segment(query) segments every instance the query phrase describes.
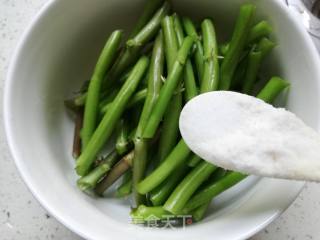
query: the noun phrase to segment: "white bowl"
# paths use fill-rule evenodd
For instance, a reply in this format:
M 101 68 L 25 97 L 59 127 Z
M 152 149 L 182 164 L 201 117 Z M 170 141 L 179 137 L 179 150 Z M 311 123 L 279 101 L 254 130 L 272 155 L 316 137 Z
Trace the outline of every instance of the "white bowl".
M 89 78 L 100 50 L 111 30 L 118 28 L 129 28 L 137 17 L 143 4 L 144 0 L 55 0 L 48 3 L 37 16 L 25 33 L 13 57 L 6 84 L 4 112 L 6 132 L 12 154 L 25 181 L 35 196 L 48 211 L 73 231 L 88 239 L 154 239 L 216 239 L 245 239 L 260 230 L 277 217 L 295 198 L 304 183 L 267 179 L 250 178 L 218 197 L 211 208 L 211 214 L 203 222 L 184 229 L 148 229 L 130 224 L 129 209 L 125 202 L 111 198 L 103 199 L 92 198 L 79 191 L 75 185 L 76 177 L 74 170 L 74 161 L 71 156 L 71 149 L 73 129 L 73 122 L 63 106 L 63 100 L 77 90 L 83 81 Z M 266 66 L 266 75 L 278 74 L 291 81 L 292 85 L 288 100 L 288 108 L 299 116 L 313 128 L 319 130 L 319 95 L 320 63 L 314 46 L 304 29 L 278 0 L 254 1 L 258 8 L 257 19 L 266 19 L 273 25 L 279 46 L 270 57 Z M 213 17 L 217 26 L 218 32 L 228 34 L 231 30 L 240 5 L 244 1 L 236 0 L 196 0 L 178 0 L 173 2 L 176 10 L 183 14 L 189 15 L 197 19 L 209 16 Z

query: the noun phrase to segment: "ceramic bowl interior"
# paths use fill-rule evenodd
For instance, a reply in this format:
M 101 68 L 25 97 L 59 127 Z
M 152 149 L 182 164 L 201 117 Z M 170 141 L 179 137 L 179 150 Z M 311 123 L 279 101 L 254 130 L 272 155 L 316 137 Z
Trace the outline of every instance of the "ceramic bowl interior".
M 85 195 L 77 189 L 75 182 L 77 178 L 74 171 L 75 162 L 71 155 L 73 131 L 73 118 L 64 108 L 63 100 L 73 95 L 85 80 L 89 79 L 102 46 L 112 30 L 119 28 L 130 29 L 141 11 L 144 0 L 67 0 L 56 0 L 49 3 L 38 16 L 24 36 L 13 58 L 6 87 L 5 106 L 5 119 L 9 145 L 21 173 L 33 193 L 50 212 L 71 229 L 89 239 L 152 239 L 165 238 L 178 240 L 186 237 L 208 239 L 243 239 L 259 230 L 273 219 L 290 204 L 300 190 L 302 183 L 294 183 L 280 180 L 262 179 L 251 177 L 216 198 L 211 207 L 209 215 L 202 223 L 192 225 L 186 229 L 146 229 L 130 224 L 128 201 L 115 199 L 110 191 L 107 198 L 97 198 Z M 315 49 L 304 30 L 277 0 L 254 1 L 257 6 L 257 19 L 267 19 L 274 26 L 274 37 L 279 45 L 267 60 L 264 66 L 264 78 L 279 75 L 290 81 L 292 85 L 287 100 L 287 107 L 314 128 L 318 130 L 319 116 L 319 62 Z M 242 0 L 196 0 L 173 0 L 174 10 L 180 14 L 189 16 L 196 20 L 211 16 L 215 23 L 220 42 L 229 38 Z

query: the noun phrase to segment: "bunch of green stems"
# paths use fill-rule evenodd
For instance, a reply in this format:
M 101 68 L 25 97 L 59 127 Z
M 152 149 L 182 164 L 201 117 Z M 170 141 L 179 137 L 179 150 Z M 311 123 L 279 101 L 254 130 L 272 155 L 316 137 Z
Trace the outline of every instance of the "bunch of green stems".
M 76 159 L 76 171 L 79 176 L 78 185 L 81 190 L 94 192 L 100 196 L 122 176 L 122 181 L 116 190 L 116 196 L 120 198 L 133 194 L 134 203 L 132 217 L 146 219 L 150 216 L 156 216 L 160 219 L 169 214 L 176 216 L 189 213 L 198 222 L 204 217 L 213 198 L 246 178 L 244 174 L 226 171 L 207 162 L 191 152 L 180 135 L 178 127 L 179 115 L 184 104 L 199 94 L 219 90 L 231 90 L 253 95 L 257 91 L 256 97 L 270 103 L 288 86 L 288 82 L 278 77 L 272 77 L 260 88 L 259 75 L 263 61 L 276 45 L 270 38 L 272 27 L 264 20 L 254 25 L 255 6 L 251 4 L 242 5 L 231 37 L 229 42 L 219 45 L 213 20 L 208 18 L 201 21 L 199 26 L 186 16 L 181 17 L 172 11 L 169 3 L 162 0 L 148 1 L 140 18 L 130 34 L 125 46 L 121 46 L 122 30 L 117 30 L 112 33 L 101 53 L 88 86 L 79 96 L 66 101 L 66 105 L 77 113 L 73 154 Z M 102 153 L 107 143 L 112 145 L 112 152 L 105 157 Z M 116 135 L 117 140 L 113 141 L 112 135 Z

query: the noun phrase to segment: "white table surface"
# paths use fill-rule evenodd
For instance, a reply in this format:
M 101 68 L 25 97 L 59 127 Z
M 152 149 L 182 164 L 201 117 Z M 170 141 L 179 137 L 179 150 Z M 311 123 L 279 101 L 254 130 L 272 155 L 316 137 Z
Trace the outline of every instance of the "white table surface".
M 11 56 L 19 38 L 30 21 L 47 0 L 0 0 L 0 109 L 1 107 L 0 116 L 0 239 L 5 240 L 38 240 L 49 239 L 70 240 L 83 239 L 78 236 L 67 229 L 46 212 L 33 197 L 21 179 L 10 154 L 6 141 L 2 122 L 3 118 L 2 113 L 2 94 L 5 83 L 5 77 L 9 62 Z M 250 239 L 254 240 L 281 240 L 285 239 L 294 240 L 301 240 L 320 239 L 320 184 L 308 183 L 294 203 L 283 213 L 281 217 L 272 223 L 265 229 L 255 236 Z

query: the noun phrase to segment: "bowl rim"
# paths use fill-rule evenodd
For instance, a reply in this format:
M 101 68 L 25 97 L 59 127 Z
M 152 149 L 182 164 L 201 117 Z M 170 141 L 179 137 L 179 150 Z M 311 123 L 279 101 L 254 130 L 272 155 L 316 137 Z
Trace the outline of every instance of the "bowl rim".
M 29 190 L 41 205 L 61 223 L 76 234 L 87 239 L 94 239 L 84 230 L 79 229 L 59 214 L 55 207 L 48 204 L 47 200 L 37 193 L 37 186 L 30 183 L 29 178 L 23 168 L 22 162 L 15 150 L 17 147 L 14 142 L 14 137 L 12 133 L 12 127 L 9 115 L 10 109 L 10 101 L 12 93 L 12 85 L 14 81 L 14 75 L 19 57 L 25 43 L 31 34 L 33 29 L 43 17 L 45 17 L 52 7 L 63 0 L 48 0 L 41 8 L 33 18 L 21 36 L 16 46 L 10 61 L 5 82 L 3 100 L 3 107 L 4 125 L 5 133 L 8 145 L 16 166 L 24 182 L 27 186 Z M 300 33 L 304 38 L 310 51 L 310 57 L 320 65 L 320 59 L 316 48 L 311 38 L 303 26 L 297 19 L 292 11 L 288 9 L 283 2 L 276 0 L 271 0 L 271 4 L 275 4 L 281 11 L 285 13 L 299 30 Z M 246 239 L 252 236 L 264 228 L 277 218 L 283 212 L 287 209 L 300 193 L 305 183 L 300 181 L 298 189 L 293 196 L 289 198 L 287 207 L 283 208 L 279 211 L 274 212 L 268 219 L 262 223 L 255 226 L 251 231 L 244 232 L 236 239 Z M 320 69 L 314 69 L 317 71 L 320 77 Z

